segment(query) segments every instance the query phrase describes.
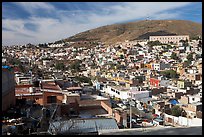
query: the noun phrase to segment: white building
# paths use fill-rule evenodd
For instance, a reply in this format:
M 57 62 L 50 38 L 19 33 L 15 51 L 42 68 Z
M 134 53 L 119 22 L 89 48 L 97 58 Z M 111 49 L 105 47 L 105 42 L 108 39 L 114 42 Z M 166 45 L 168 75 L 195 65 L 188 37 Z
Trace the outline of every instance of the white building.
M 158 62 L 160 63 L 153 63 L 152 66 L 153 64 L 153 69 L 156 70 L 161 71 L 159 70 L 164 70 L 166 68 L 170 68 L 170 64 L 167 63 L 167 64 L 163 62 Z
M 108 93 L 111 97 L 115 97 L 120 99 L 123 100 L 127 100 L 129 96 L 128 95 L 128 91 L 131 89 L 119 86 L 106 86 L 108 87 L 104 89 L 105 93 Z
M 131 88 L 129 94 L 128 92 L 128 96 L 132 98 L 134 100 L 140 100 L 145 98 L 149 98 L 151 93 L 151 91 L 146 90 L 142 90 L 138 88 Z
M 151 41 L 157 41 L 158 39 L 159 42 L 167 44 L 168 43 L 173 42 L 175 44 L 179 43 L 180 40 L 186 40 L 186 38 L 189 42 L 190 38 L 189 40 L 189 35 L 179 35 L 177 36 L 150 36 L 149 39 Z
M 189 102 L 190 104 L 195 103 L 202 102 L 202 96 L 201 96 L 198 94 L 194 95 L 186 95 L 190 98 L 188 98 L 189 100 Z

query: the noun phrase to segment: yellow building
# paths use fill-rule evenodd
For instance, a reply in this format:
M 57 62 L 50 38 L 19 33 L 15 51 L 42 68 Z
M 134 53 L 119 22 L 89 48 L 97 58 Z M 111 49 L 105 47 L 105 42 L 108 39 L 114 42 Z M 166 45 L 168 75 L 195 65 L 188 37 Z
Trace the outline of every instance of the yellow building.
M 120 50 L 116 52 L 116 54 L 119 58 L 121 55 L 124 55 L 123 51 L 120 51 Z
M 184 81 L 177 81 L 177 87 L 180 89 L 184 89 L 184 84 L 185 86 Z
M 181 89 L 185 89 L 187 87 L 191 85 L 191 82 L 183 81 L 184 80 L 181 80 L 177 81 L 177 88 Z

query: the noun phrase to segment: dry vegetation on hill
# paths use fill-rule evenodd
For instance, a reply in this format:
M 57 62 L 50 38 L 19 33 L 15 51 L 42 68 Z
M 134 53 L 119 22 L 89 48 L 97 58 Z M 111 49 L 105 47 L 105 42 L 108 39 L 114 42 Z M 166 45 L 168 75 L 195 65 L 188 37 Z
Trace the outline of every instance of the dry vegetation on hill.
M 90 30 L 80 33 L 66 39 L 64 40 L 67 41 L 82 41 L 80 40 L 87 41 L 100 41 L 108 43 L 122 42 L 126 40 L 144 39 L 148 39 L 150 35 L 190 35 L 190 37 L 197 35 L 202 35 L 202 24 L 197 23 L 195 22 L 183 20 L 145 20 L 141 21 L 127 23 L 109 25 Z

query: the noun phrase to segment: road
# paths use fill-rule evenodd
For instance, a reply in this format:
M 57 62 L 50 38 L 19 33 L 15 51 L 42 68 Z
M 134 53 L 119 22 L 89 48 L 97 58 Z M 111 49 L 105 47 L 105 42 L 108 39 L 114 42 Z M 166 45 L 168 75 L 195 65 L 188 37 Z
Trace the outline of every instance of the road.
M 127 129 L 121 129 L 113 131 L 103 131 L 99 134 L 102 135 L 202 135 L 202 128 L 201 126 L 199 127 L 164 127 L 148 128 L 143 128 Z

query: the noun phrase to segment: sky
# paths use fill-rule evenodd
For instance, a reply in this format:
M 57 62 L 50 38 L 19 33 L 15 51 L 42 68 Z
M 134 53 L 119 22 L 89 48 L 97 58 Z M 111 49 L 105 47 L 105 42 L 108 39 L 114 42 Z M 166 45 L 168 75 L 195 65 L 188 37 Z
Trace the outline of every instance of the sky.
M 52 42 L 63 39 L 84 31 L 102 26 L 118 23 L 132 22 L 133 21 L 144 20 L 148 17 L 153 20 L 162 20 L 171 19 L 188 20 L 200 23 L 202 23 L 202 2 L 2 2 L 2 45 L 8 46 L 11 45 L 25 44 L 30 43 L 35 44 Z

